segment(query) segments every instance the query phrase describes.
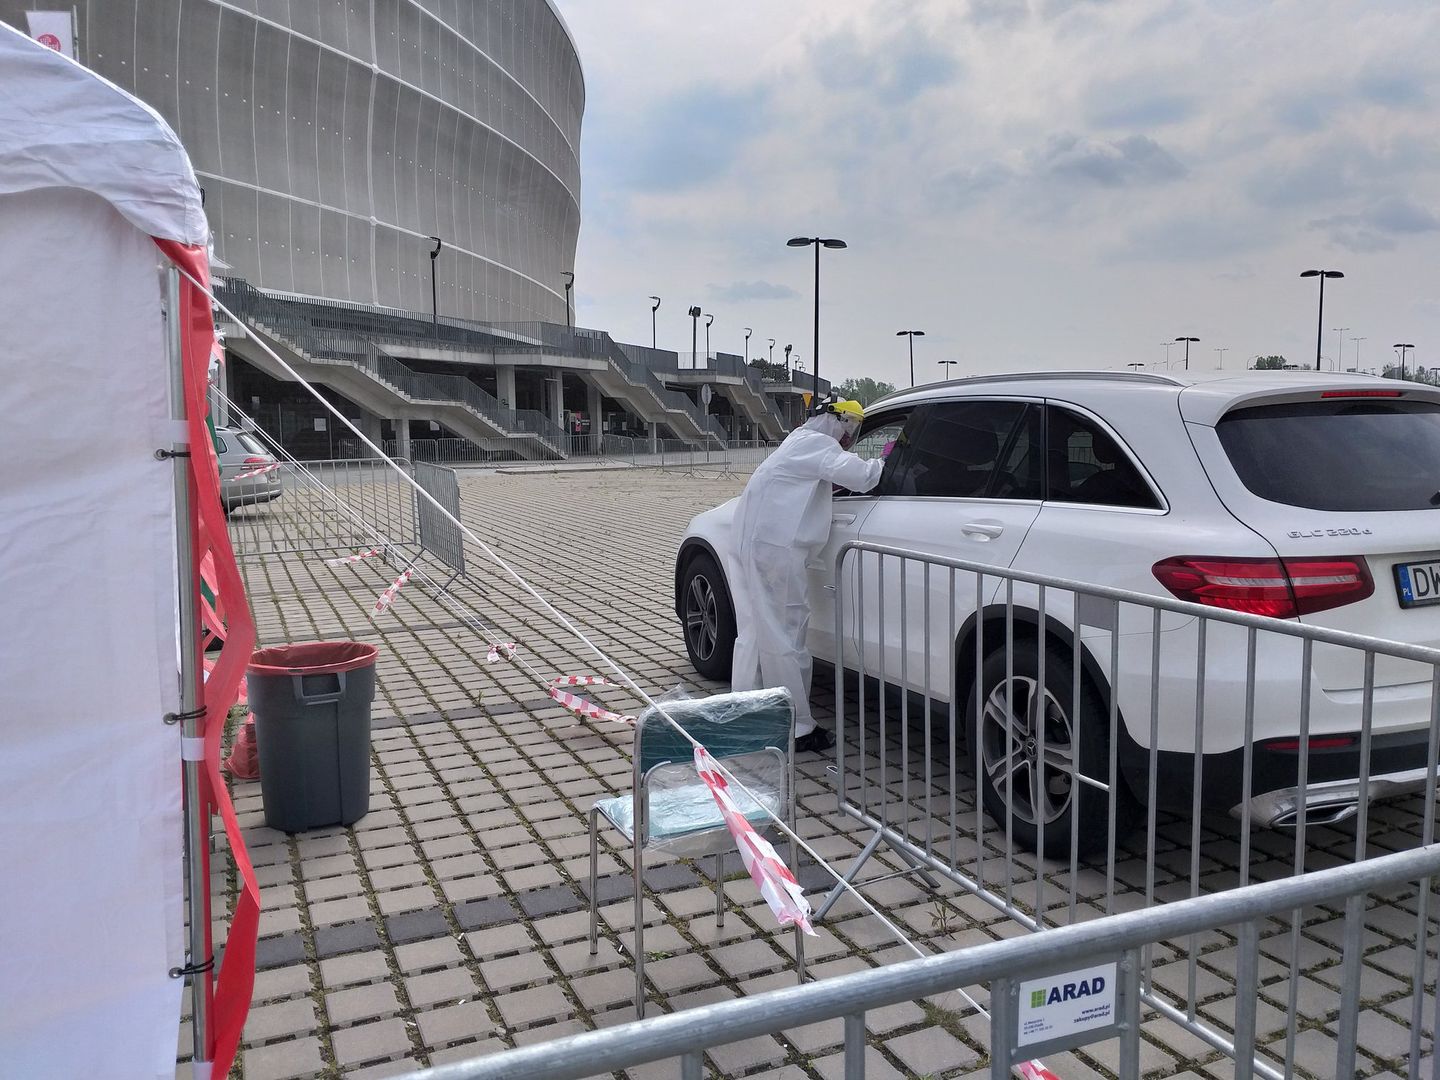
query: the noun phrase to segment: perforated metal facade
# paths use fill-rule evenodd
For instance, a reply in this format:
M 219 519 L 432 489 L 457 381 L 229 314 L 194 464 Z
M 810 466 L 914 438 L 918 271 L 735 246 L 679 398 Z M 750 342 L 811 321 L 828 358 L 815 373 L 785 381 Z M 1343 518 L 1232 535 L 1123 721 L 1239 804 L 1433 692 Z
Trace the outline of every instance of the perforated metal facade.
M 440 312 L 474 319 L 565 321 L 564 271 L 572 268 L 580 221 L 579 139 L 584 100 L 583 76 L 574 43 L 558 12 L 545 0 L 88 0 L 78 4 L 80 60 L 153 106 L 181 135 L 203 186 L 217 254 L 239 276 L 264 289 L 420 311 L 431 309 L 430 235 L 445 242 L 436 266 Z M 0 18 L 23 29 L 32 0 L 0 0 Z

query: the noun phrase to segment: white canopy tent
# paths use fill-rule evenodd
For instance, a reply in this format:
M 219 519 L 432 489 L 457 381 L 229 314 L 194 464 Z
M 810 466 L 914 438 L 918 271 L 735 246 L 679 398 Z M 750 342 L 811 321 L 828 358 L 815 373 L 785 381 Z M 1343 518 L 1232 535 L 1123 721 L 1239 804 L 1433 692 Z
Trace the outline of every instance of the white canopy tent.
M 0 24 L 0 425 L 0 458 L 7 466 L 0 492 L 0 587 L 9 617 L 0 654 L 0 1045 L 0 1076 L 33 1077 L 174 1077 L 183 980 L 170 974 L 186 962 L 183 900 L 181 727 L 164 721 L 199 692 L 182 690 L 181 571 L 189 559 L 190 519 L 177 509 L 176 465 L 155 453 L 189 439 L 172 381 L 177 349 L 167 338 L 163 241 L 203 249 L 209 234 L 195 177 L 179 140 L 152 109 L 73 62 Z

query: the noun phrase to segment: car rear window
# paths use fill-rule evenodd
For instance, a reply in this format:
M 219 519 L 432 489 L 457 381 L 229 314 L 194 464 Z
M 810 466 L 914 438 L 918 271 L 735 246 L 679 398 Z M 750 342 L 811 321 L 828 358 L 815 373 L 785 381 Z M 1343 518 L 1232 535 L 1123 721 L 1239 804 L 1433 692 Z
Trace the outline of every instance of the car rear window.
M 1440 403 L 1381 399 L 1342 399 L 1252 407 L 1228 413 L 1216 427 L 1219 438 L 1242 483 L 1256 496 L 1278 503 L 1324 511 L 1386 511 L 1440 508 Z
M 264 455 L 268 456 L 268 452 L 262 443 L 252 435 L 246 432 L 239 432 L 236 436 L 240 444 L 248 453 L 258 455 Z

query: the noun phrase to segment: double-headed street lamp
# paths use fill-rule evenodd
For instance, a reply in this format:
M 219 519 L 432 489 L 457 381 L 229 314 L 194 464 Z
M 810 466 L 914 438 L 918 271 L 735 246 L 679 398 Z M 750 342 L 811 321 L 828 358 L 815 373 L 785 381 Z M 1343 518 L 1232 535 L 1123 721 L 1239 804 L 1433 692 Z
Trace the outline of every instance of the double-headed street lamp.
M 1344 278 L 1343 272 L 1336 270 L 1309 269 L 1300 274 L 1301 278 L 1319 277 L 1319 304 L 1317 318 L 1316 371 L 1321 370 L 1321 337 L 1323 330 L 1324 283 L 1327 278 Z
M 656 347 L 656 313 L 661 304 L 661 297 L 652 295 L 648 298 L 655 302 L 652 307 L 652 349 Z
M 1350 339 L 1356 345 L 1356 356 L 1355 369 L 1358 373 L 1360 369 L 1360 343 L 1368 338 L 1364 336 L 1357 336 Z
M 1183 342 L 1185 345 L 1184 370 L 1188 370 L 1189 351 L 1191 343 L 1197 343 L 1201 340 L 1197 337 L 1185 336 L 1175 338 L 1176 343 Z
M 834 238 L 808 237 L 795 237 L 787 241 L 787 246 L 794 247 L 813 246 L 815 251 L 814 288 L 814 317 L 812 347 L 812 357 L 814 396 L 818 401 L 819 395 L 819 364 L 818 341 L 819 311 L 820 248 L 844 249 L 848 246 L 845 241 Z
M 1214 350 L 1219 354 L 1217 364 L 1217 370 L 1223 370 L 1223 353 L 1229 351 L 1229 347 L 1218 347 Z
M 909 340 L 909 354 L 911 386 L 915 384 L 913 342 L 915 336 L 925 336 L 924 330 L 903 330 L 897 332 L 895 336 L 908 336 Z
M 1348 327 L 1342 327 L 1340 328 L 1331 328 L 1338 334 L 1336 355 L 1337 360 L 1336 368 L 1343 370 L 1343 351 L 1344 333 L 1351 329 Z
M 948 381 L 952 376 L 953 372 L 951 369 L 959 362 L 955 360 L 942 360 L 937 362 L 938 364 L 947 367 L 945 378 Z
M 1404 381 L 1406 373 L 1405 363 L 1406 351 L 1415 349 L 1414 343 L 1397 343 L 1392 347 L 1399 351 L 1400 357 L 1400 379 Z

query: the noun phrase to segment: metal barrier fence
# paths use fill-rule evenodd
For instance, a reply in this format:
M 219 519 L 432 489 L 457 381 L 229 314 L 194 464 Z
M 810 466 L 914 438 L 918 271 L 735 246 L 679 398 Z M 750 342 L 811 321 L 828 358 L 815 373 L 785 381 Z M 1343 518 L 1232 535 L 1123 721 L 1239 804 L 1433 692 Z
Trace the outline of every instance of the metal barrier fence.
M 427 500 L 416 499 L 416 531 L 422 548 L 429 552 L 458 575 L 465 574 L 464 536 L 459 527 Z M 423 490 L 429 494 L 457 520 L 460 514 L 460 497 L 458 479 L 453 470 L 425 462 L 415 462 L 412 468 L 412 475 Z
M 1336 903 L 1346 912 L 1363 911 L 1368 895 L 1393 896 L 1400 889 L 1422 901 L 1414 932 L 1423 943 L 1431 931 L 1423 905 L 1440 870 L 1440 849 L 1433 846 L 1307 874 L 1055 929 L 1042 937 L 1026 936 L 721 1003 L 405 1074 L 402 1080 L 572 1080 L 677 1057 L 680 1080 L 700 1080 L 707 1048 L 844 1018 L 844 1080 L 862 1080 L 866 1074 L 866 1013 L 896 1004 L 989 982 L 992 1011 L 989 1028 L 992 1079 L 1009 1078 L 1013 1064 L 1068 1048 L 1100 1042 L 1118 1041 L 1118 1075 L 1126 1080 L 1141 1076 L 1144 957 L 1163 941 L 1195 938 L 1238 925 L 1233 965 L 1235 996 L 1234 1076 L 1245 1079 L 1266 1070 L 1258 1017 L 1266 967 L 1278 916 L 1333 919 Z M 1319 1076 L 1355 1077 L 1358 1039 L 1355 991 L 1363 946 L 1358 937 L 1346 937 L 1341 968 L 1355 978 L 1334 993 L 1343 1000 L 1313 1031 L 1334 1041 L 1333 1070 L 1323 1067 Z M 1067 1023 L 1060 1012 L 1077 972 L 1088 973 L 1083 997 L 1089 1016 Z M 1407 1070 L 1412 1079 L 1421 1075 L 1417 1026 Z M 1425 952 L 1421 948 L 1415 1000 L 1421 1001 Z
M 846 875 L 852 881 L 882 845 L 918 874 L 942 876 L 1045 938 L 1057 927 L 1136 907 L 1161 920 L 1167 902 L 1297 874 L 1316 865 L 1359 864 L 1376 851 L 1433 843 L 1440 726 L 1440 650 L 857 541 L 843 545 L 837 560 L 831 645 L 845 660 L 837 669 L 837 808 L 874 831 Z M 1204 985 L 1213 975 L 1200 962 L 1214 944 L 1192 938 L 1141 955 L 1137 986 L 1142 1004 L 1228 1054 L 1246 1033 L 1223 1031 Z M 1283 1052 L 1254 1068 L 1262 1077 L 1294 1076 L 1297 1029 L 1328 1023 L 1331 1014 L 1299 999 L 1301 985 L 1315 982 L 1313 947 L 1293 912 L 1287 941 L 1268 951 L 1272 993 L 1283 1003 Z M 1372 918 L 1382 926 L 1418 919 L 1415 938 L 1393 942 L 1385 966 L 1410 973 L 1412 1052 L 1421 1041 L 1428 946 L 1429 886 L 1412 909 L 1400 905 Z M 1367 912 L 1359 902 L 1348 904 L 1338 935 L 1343 944 L 1341 1035 L 1353 1045 Z M 819 918 L 839 896 L 838 887 L 816 911 Z
M 499 464 L 528 462 L 553 463 L 549 447 L 559 446 L 563 460 L 582 463 L 589 461 L 634 464 L 639 453 L 648 452 L 648 443 L 630 437 L 606 434 L 597 438 L 591 435 L 569 435 L 541 444 L 528 442 L 524 436 L 503 440 L 503 445 L 486 447 L 466 439 L 452 437 L 431 439 L 411 438 L 409 460 L 449 464 Z M 367 453 L 359 440 L 347 439 L 338 443 L 343 455 L 362 457 Z M 399 453 L 399 440 L 389 439 L 380 444 L 385 453 L 392 455 Z
M 399 547 L 421 543 L 413 489 L 379 459 L 345 459 L 298 464 L 281 460 L 271 472 L 238 488 L 233 478 L 241 469 L 252 470 L 252 465 L 223 467 L 222 494 L 227 500 L 229 533 L 238 558 L 294 553 L 341 555 L 371 546 L 375 530 L 383 534 Z

